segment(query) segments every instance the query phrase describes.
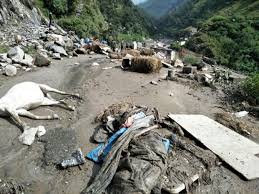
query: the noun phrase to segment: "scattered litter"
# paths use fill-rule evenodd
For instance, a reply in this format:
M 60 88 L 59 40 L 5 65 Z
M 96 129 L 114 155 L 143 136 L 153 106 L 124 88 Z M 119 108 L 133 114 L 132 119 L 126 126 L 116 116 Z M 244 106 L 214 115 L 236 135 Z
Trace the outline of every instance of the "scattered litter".
M 19 136 L 19 141 L 24 144 L 29 146 L 34 142 L 36 134 L 40 137 L 40 136 L 44 135 L 46 131 L 44 127 L 43 126 L 39 126 L 35 128 L 29 128 L 24 130 L 23 134 Z
M 170 94 L 169 92 L 169 96 L 173 97 L 174 95 L 175 94 L 171 92 Z
M 72 153 L 70 158 L 63 160 L 60 165 L 61 165 L 62 168 L 65 168 L 77 166 L 84 164 L 86 163 L 84 162 L 86 162 L 83 154 L 81 149 L 79 148 L 74 152 Z
M 46 134 L 46 130 L 44 126 L 39 126 L 38 129 L 37 133 L 37 137 L 40 137 Z
M 100 66 L 100 64 L 95 62 L 91 65 L 94 66 Z
M 102 68 L 102 70 L 108 70 L 114 68 L 112 67 L 106 67 Z
M 168 68 L 172 69 L 174 67 L 172 65 L 164 61 L 162 61 L 163 67 L 164 65 L 167 69 Z
M 240 112 L 234 113 L 234 115 L 238 118 L 244 117 L 248 115 L 250 113 L 246 111 L 242 111 Z
M 149 82 L 153 85 L 158 85 L 158 82 L 154 81 Z

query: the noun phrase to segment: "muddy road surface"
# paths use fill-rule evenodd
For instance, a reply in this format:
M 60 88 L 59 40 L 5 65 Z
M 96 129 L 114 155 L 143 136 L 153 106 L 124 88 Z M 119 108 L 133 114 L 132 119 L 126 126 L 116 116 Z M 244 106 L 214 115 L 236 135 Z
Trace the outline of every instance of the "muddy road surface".
M 25 72 L 15 77 L 10 77 L 0 76 L 0 96 L 4 95 L 6 91 L 16 84 L 25 81 L 30 81 L 47 84 L 55 88 L 66 91 L 79 93 L 84 100 L 71 98 L 65 99 L 71 104 L 75 105 L 76 111 L 72 112 L 59 107 L 41 107 L 31 111 L 36 114 L 43 115 L 56 113 L 60 116 L 61 120 L 47 121 L 36 121 L 29 119 L 21 118 L 33 127 L 41 125 L 45 126 L 47 133 L 42 137 L 34 142 L 32 146 L 28 147 L 20 144 L 18 140 L 21 130 L 9 119 L 0 118 L 0 179 L 13 178 L 25 185 L 26 193 L 45 194 L 79 194 L 87 185 L 90 179 L 95 175 L 99 168 L 98 166 L 89 161 L 80 168 L 76 167 L 65 170 L 60 170 L 57 164 L 64 158 L 70 155 L 76 148 L 80 147 L 85 154 L 96 146 L 90 140 L 95 128 L 94 119 L 96 115 L 106 107 L 114 103 L 125 101 L 157 108 L 162 115 L 170 113 L 203 114 L 213 118 L 214 114 L 222 111 L 221 105 L 218 98 L 219 94 L 214 92 L 209 88 L 193 87 L 187 84 L 168 81 L 158 81 L 158 80 L 166 74 L 167 69 L 162 69 L 161 73 L 148 75 L 122 71 L 119 67 L 119 63 L 113 62 L 100 55 L 94 55 L 92 56 L 81 56 L 77 58 L 68 59 L 60 61 L 54 61 L 50 67 L 44 68 L 38 68 L 32 72 Z M 246 181 L 234 173 L 228 166 L 224 165 L 211 170 L 211 181 L 204 183 L 203 182 L 192 191 L 196 193 L 259 193 L 259 181 Z M 154 80 L 159 82 L 157 86 L 149 83 Z M 101 66 L 91 66 L 93 62 L 97 62 Z M 115 67 L 111 69 L 104 70 L 103 67 Z M 57 98 L 61 98 L 61 95 L 53 95 Z

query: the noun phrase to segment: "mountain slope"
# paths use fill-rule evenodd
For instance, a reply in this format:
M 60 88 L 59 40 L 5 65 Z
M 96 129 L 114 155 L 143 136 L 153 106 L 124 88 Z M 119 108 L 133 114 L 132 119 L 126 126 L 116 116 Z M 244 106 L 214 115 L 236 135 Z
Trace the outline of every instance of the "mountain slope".
M 71 1 L 63 0 L 55 0 L 51 1 L 47 0 L 36 0 L 42 4 L 42 9 L 46 9 L 47 6 L 52 12 L 54 14 L 59 25 L 65 29 L 70 30 L 74 30 L 78 35 L 82 37 L 86 37 L 92 35 L 111 35 L 116 36 L 119 34 L 132 34 L 145 35 L 149 32 L 152 25 L 147 18 L 136 5 L 135 6 L 131 0 L 69 0 Z M 48 10 L 44 12 L 48 15 Z
M 185 0 L 151 0 L 147 0 L 147 1 L 138 5 L 138 6 L 142 8 L 150 15 L 155 18 L 159 18 L 166 14 L 168 11 L 173 9 L 179 5 L 185 2 L 183 1 Z
M 185 36 L 185 29 L 191 26 L 198 27 L 199 32 L 188 41 L 186 46 L 190 49 L 217 60 L 219 64 L 225 65 L 234 69 L 250 72 L 259 71 L 259 35 L 258 31 L 259 13 L 259 0 L 227 0 L 229 1 L 221 0 L 216 1 L 206 0 L 195 0 L 193 1 L 189 1 L 177 9 L 173 11 L 166 17 L 164 17 L 160 24 L 162 27 L 162 31 L 166 36 L 170 36 L 177 39 Z

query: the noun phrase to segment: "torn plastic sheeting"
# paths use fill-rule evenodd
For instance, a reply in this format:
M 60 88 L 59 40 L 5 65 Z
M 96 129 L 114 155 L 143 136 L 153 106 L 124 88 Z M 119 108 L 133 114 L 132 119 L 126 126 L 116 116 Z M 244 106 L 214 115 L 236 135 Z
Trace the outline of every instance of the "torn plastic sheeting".
M 164 143 L 165 139 L 161 137 L 158 133 L 151 131 L 138 137 L 133 139 L 130 144 L 128 148 L 129 154 L 121 158 L 117 171 L 113 178 L 111 183 L 107 189 L 107 193 L 111 194 L 128 193 L 138 193 L 149 194 L 153 189 L 157 187 L 159 188 L 159 184 L 161 184 L 161 175 L 165 172 L 167 164 L 167 159 L 166 161 L 168 150 Z M 169 140 L 166 141 L 169 142 Z
M 120 130 L 115 133 L 115 134 L 111 136 L 106 144 L 102 143 L 96 148 L 90 152 L 88 153 L 86 157 L 91 160 L 98 163 L 103 161 L 104 159 L 108 154 L 112 148 L 112 147 L 114 143 L 128 128 L 121 128 Z M 144 112 L 140 112 L 131 116 L 134 122 L 138 121 L 138 120 L 143 118 L 146 117 L 145 113 Z M 108 121 L 110 120 L 112 119 L 108 119 Z
M 94 179 L 91 185 L 87 186 L 81 193 L 82 194 L 93 194 L 102 193 L 108 186 L 112 180 L 114 175 L 115 174 L 118 167 L 121 156 L 122 150 L 126 149 L 128 146 L 131 140 L 136 136 L 140 134 L 143 134 L 143 131 L 151 130 L 159 128 L 158 127 L 158 125 L 153 125 L 155 126 L 150 127 L 154 122 L 155 118 L 153 114 L 142 119 L 139 119 L 135 122 L 133 124 L 124 134 L 120 136 L 113 146 L 111 151 L 107 156 L 104 161 L 101 168 Z
M 112 146 L 114 143 L 128 128 L 122 128 L 118 131 L 112 136 L 109 139 L 107 144 L 102 143 L 96 148 L 87 154 L 87 158 L 93 160 L 95 162 L 102 162 L 104 158 L 105 158 L 112 148 Z

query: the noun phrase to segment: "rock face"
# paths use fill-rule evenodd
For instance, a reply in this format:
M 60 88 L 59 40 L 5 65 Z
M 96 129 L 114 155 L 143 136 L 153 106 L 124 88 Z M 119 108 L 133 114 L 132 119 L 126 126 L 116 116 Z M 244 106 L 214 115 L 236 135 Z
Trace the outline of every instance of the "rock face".
M 21 20 L 26 18 L 31 20 L 34 24 L 40 24 L 41 20 L 41 19 L 40 15 L 35 7 L 33 7 L 33 0 L 1 0 L 0 3 L 0 24 L 7 24 L 8 20 L 16 18 Z

